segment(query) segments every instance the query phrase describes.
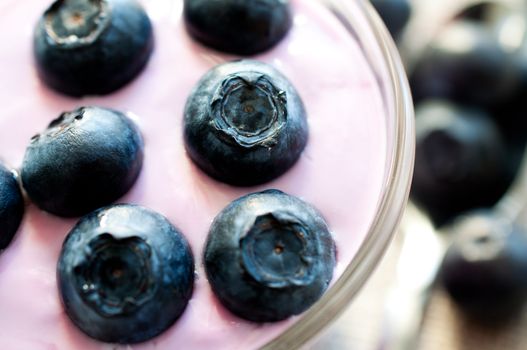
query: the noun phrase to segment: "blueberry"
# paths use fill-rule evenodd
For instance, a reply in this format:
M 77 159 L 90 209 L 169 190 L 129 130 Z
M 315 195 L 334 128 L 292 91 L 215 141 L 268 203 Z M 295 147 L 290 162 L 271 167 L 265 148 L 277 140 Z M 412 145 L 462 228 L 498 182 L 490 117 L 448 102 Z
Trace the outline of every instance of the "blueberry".
M 153 31 L 151 23 L 143 8 L 134 0 L 56 0 L 44 13 L 37 25 L 34 36 L 34 55 L 39 76 L 50 87 L 64 94 L 75 96 L 108 94 L 120 88 L 137 76 L 146 64 L 153 49 Z
M 184 17 L 187 30 L 191 36 L 205 45 L 220 51 L 242 55 L 252 55 L 269 49 L 280 41 L 287 33 L 292 25 L 292 21 L 289 0 L 259 0 L 255 1 L 237 0 L 184 0 Z
M 438 36 L 431 42 L 415 66 L 410 76 L 410 82 L 414 99 L 416 103 L 428 98 L 443 98 L 452 100 L 460 103 L 481 106 L 491 106 L 506 100 L 515 90 L 520 82 L 513 55 L 509 54 L 505 48 L 497 38 L 493 36 L 490 29 L 476 22 L 459 21 L 451 24 L 440 32 Z
M 416 156 L 411 195 L 413 199 L 427 209 L 435 223 L 441 225 L 456 215 L 469 209 L 490 206 L 499 200 L 506 191 L 513 178 L 512 167 L 500 132 L 487 114 L 481 110 L 458 106 L 442 101 L 436 100 L 421 104 L 416 110 Z
M 44 133 L 34 136 L 26 151 L 21 171 L 23 185 L 30 199 L 41 208 L 54 214 L 68 217 L 82 215 L 118 199 L 132 187 L 141 170 L 143 158 L 143 140 L 135 124 L 123 114 L 118 111 L 96 107 L 82 107 L 71 112 L 66 112 L 50 123 Z
M 62 248 L 57 268 L 57 277 L 60 294 L 66 312 L 75 325 L 89 336 L 104 342 L 119 343 L 135 343 L 148 340 L 168 329 L 182 314 L 192 294 L 194 279 L 194 263 L 191 250 L 183 235 L 163 216 L 146 208 L 134 205 L 121 204 L 102 208 L 83 217 L 69 233 Z
M 21 222 L 24 212 L 24 200 L 17 181 L 14 174 L 3 165 L 0 162 L 0 250 L 7 248 L 14 236 Z
M 233 185 L 246 186 L 260 184 L 271 180 L 283 174 L 297 161 L 307 142 L 308 130 L 304 106 L 296 90 L 284 76 L 272 67 L 266 64 L 250 60 L 241 60 L 220 65 L 207 72 L 194 89 L 187 101 L 184 114 L 184 133 L 186 148 L 190 157 L 201 169 L 214 178 Z
M 244 319 L 257 322 L 272 322 L 282 320 L 306 310 L 321 297 L 331 281 L 336 257 L 335 246 L 324 220 L 313 207 L 297 198 L 276 190 L 269 190 L 262 192 L 249 194 L 230 203 L 214 220 L 207 239 L 204 254 L 205 269 L 212 289 L 223 305 L 233 313 Z
M 527 96 L 527 41 L 520 43 L 514 40 L 515 36 L 511 36 L 510 31 L 517 27 L 518 20 L 524 20 L 523 17 L 516 12 L 512 12 L 507 15 L 502 15 L 499 17 L 499 25 L 497 25 L 496 35 L 502 38 L 509 38 L 509 47 L 514 58 L 513 67 L 519 80 L 519 84 L 515 89 L 513 94 L 505 99 L 499 104 L 494 106 L 491 111 L 496 121 L 502 130 L 508 142 L 523 156 L 527 140 L 527 119 L 523 117 L 527 114 L 527 104 L 525 103 Z M 514 47 L 516 43 L 520 47 Z
M 457 19 L 461 19 L 480 22 L 485 24 L 490 14 L 491 16 L 498 6 L 502 6 L 502 4 L 489 2 L 481 2 L 470 5 L 465 8 L 458 14 L 456 16 Z
M 410 17 L 411 11 L 411 6 L 408 0 L 371 0 L 372 4 L 375 8 L 386 25 L 389 31 L 394 38 L 398 38 L 408 21 Z
M 470 214 L 458 220 L 453 227 L 454 241 L 447 251 L 438 276 L 441 284 L 452 298 L 469 317 L 474 318 L 485 323 L 490 322 L 502 321 L 513 317 L 521 310 L 527 296 L 527 244 L 526 233 L 518 226 L 499 219 L 487 210 Z

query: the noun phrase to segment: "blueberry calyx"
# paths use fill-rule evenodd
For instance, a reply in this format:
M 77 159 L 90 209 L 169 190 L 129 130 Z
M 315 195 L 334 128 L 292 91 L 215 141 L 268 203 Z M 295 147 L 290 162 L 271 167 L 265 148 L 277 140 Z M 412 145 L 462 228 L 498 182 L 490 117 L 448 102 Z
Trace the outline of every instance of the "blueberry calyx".
M 21 180 L 29 198 L 40 208 L 56 215 L 68 217 L 80 216 L 115 201 L 129 191 L 137 179 L 142 168 L 144 153 L 143 139 L 137 125 L 123 113 L 115 110 L 92 106 L 86 106 L 70 112 L 65 112 L 51 122 L 45 131 L 32 137 L 26 151 L 21 169 Z
M 232 202 L 216 216 L 211 226 L 205 246 L 203 257 L 205 271 L 212 290 L 220 302 L 232 313 L 244 319 L 255 322 L 276 322 L 301 313 L 306 310 L 321 297 L 330 284 L 336 260 L 336 248 L 327 224 L 315 208 L 300 199 L 276 190 L 248 194 Z
M 76 279 L 76 287 L 82 299 L 103 317 L 111 317 L 130 314 L 152 298 L 156 292 L 156 287 L 152 278 L 155 274 L 152 269 L 158 264 L 151 262 L 156 258 L 148 244 L 142 238 L 135 236 L 120 239 L 107 232 L 95 237 L 88 243 L 80 261 L 74 268 Z
M 81 218 L 65 239 L 57 265 L 57 279 L 60 297 L 66 314 L 77 328 L 90 337 L 107 343 L 133 344 L 146 341 L 162 333 L 174 324 L 184 312 L 192 295 L 195 275 L 194 258 L 190 247 L 183 234 L 162 215 L 146 208 L 128 204 L 120 204 L 101 208 Z
M 238 60 L 219 65 L 208 71 L 200 80 L 194 88 L 186 102 L 184 113 L 184 133 L 185 147 L 190 158 L 198 167 L 210 176 L 220 181 L 237 186 L 253 186 L 270 181 L 283 174 L 295 164 L 300 157 L 307 143 L 308 135 L 307 114 L 303 103 L 296 89 L 286 77 L 270 65 L 254 60 Z
M 286 107 L 287 99 L 285 91 L 279 90 L 270 82 L 270 78 L 263 74 L 256 72 L 241 72 L 229 76 L 222 82 L 211 101 L 211 109 L 216 129 L 223 132 L 242 147 L 252 147 L 256 145 L 264 146 L 276 144 L 275 135 L 283 128 L 287 118 L 287 112 Z
M 45 84 L 56 91 L 70 96 L 79 97 L 87 95 L 103 95 L 108 94 L 122 87 L 134 79 L 146 66 L 154 47 L 153 27 L 148 15 L 137 0 L 55 0 L 51 6 L 43 13 L 36 26 L 33 39 L 33 52 L 38 75 Z
M 45 133 L 46 136 L 51 138 L 56 137 L 60 134 L 67 132 L 70 128 L 75 127 L 75 123 L 83 119 L 85 112 L 85 107 L 81 107 L 73 111 L 61 113 L 58 117 L 54 119 L 49 123 Z M 42 135 L 38 134 L 31 138 L 30 142 L 33 143 L 38 142 L 38 141 Z
M 253 225 L 245 236 L 240 241 L 242 253 L 242 264 L 248 274 L 258 282 L 272 288 L 282 288 L 290 286 L 298 286 L 309 285 L 315 277 L 312 267 L 313 258 L 316 254 L 315 242 L 307 228 L 297 219 L 292 215 L 286 212 L 275 212 L 257 217 Z
M 90 1 L 80 0 L 59 0 L 53 4 L 44 14 L 44 28 L 48 37 L 49 43 L 57 45 L 65 49 L 79 47 L 92 44 L 108 27 L 110 23 L 109 7 L 107 0 L 94 0 Z

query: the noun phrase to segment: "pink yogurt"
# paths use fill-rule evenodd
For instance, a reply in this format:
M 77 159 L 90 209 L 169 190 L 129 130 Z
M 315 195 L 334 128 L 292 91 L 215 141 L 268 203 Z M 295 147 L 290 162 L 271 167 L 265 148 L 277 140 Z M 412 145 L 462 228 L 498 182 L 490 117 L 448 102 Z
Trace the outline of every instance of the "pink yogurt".
M 182 117 L 185 101 L 192 88 L 204 73 L 214 65 L 233 58 L 202 47 L 189 38 L 181 21 L 182 1 L 168 0 L 144 0 L 143 3 L 153 22 L 156 36 L 156 48 L 146 70 L 128 86 L 109 96 L 72 99 L 53 92 L 39 81 L 32 60 L 32 31 L 37 20 L 51 0 L 1 0 L 0 40 L 2 47 L 0 70 L 0 158 L 14 169 L 20 165 L 29 139 L 63 111 L 83 105 L 99 105 L 129 112 L 140 126 L 145 140 L 145 162 L 140 178 L 131 191 L 119 201 L 144 205 L 163 214 L 184 233 L 191 245 L 195 257 L 197 278 L 192 299 L 182 317 L 162 335 L 148 342 L 122 349 L 245 349 L 258 347 L 281 333 L 296 318 L 273 324 L 254 324 L 233 316 L 217 302 L 209 287 L 202 265 L 202 249 L 211 221 L 229 202 L 249 192 L 275 188 L 300 197 L 318 208 L 327 220 L 338 248 L 338 263 L 334 277 L 341 274 L 363 241 L 374 218 L 383 187 L 387 153 L 387 124 L 380 90 L 373 74 L 357 43 L 326 9 L 313 0 L 293 0 L 294 26 L 286 38 L 272 50 L 255 58 L 273 65 L 286 75 L 297 88 L 306 106 L 310 131 L 308 145 L 297 164 L 283 176 L 273 182 L 253 188 L 236 188 L 214 181 L 197 169 L 185 153 L 182 137 Z M 63 349 L 112 349 L 116 347 L 90 339 L 74 327 L 64 312 L 58 294 L 55 275 L 56 264 L 63 240 L 76 221 L 53 216 L 28 203 L 25 217 L 14 241 L 0 257 L 0 349 L 18 350 Z

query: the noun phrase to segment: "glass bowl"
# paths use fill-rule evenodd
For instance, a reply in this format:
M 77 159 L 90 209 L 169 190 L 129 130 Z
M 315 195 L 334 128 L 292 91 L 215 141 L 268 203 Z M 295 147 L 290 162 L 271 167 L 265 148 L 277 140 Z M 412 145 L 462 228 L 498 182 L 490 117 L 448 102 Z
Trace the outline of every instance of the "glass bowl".
M 4 0 L 0 5 L 4 10 L 0 24 L 0 39 L 3 44 L 0 89 L 0 159 L 16 171 L 21 162 L 29 140 L 62 112 L 84 105 L 99 105 L 124 111 L 137 122 L 145 138 L 145 159 L 142 172 L 135 186 L 119 202 L 140 204 L 162 213 L 187 236 L 194 253 L 197 277 L 193 297 L 182 317 L 168 330 L 154 340 L 128 347 L 139 350 L 172 348 L 174 344 L 193 349 L 297 348 L 305 344 L 340 313 L 369 277 L 391 240 L 407 201 L 412 170 L 414 145 L 412 103 L 404 71 L 392 39 L 368 1 L 361 0 L 292 0 L 294 23 L 289 35 L 274 48 L 253 58 L 272 64 L 286 75 L 298 89 L 307 109 L 310 137 L 306 150 L 296 165 L 281 177 L 266 184 L 250 188 L 235 188 L 213 181 L 192 164 L 183 147 L 181 119 L 186 98 L 200 77 L 216 64 L 241 57 L 222 54 L 203 47 L 188 36 L 181 20 L 182 0 L 141 0 L 154 24 L 156 47 L 146 69 L 130 84 L 110 95 L 75 99 L 55 93 L 39 80 L 32 59 L 32 32 L 39 17 L 49 4 L 49 0 L 16 1 Z M 206 280 L 202 264 L 202 250 L 208 229 L 215 215 L 231 201 L 245 194 L 274 187 L 300 197 L 312 204 L 325 216 L 336 241 L 338 253 L 334 279 L 324 296 L 306 312 L 280 323 L 259 325 L 238 319 L 217 303 Z M 25 217 L 13 242 L 0 256 L 0 284 L 9 287 L 0 289 L 0 328 L 5 336 L 0 338 L 0 348 L 26 349 L 47 346 L 62 349 L 101 350 L 109 347 L 87 337 L 73 326 L 63 311 L 56 285 L 55 269 L 62 242 L 77 220 L 59 218 L 41 211 L 28 200 Z
M 264 346 L 265 349 L 296 349 L 308 343 L 342 313 L 367 280 L 383 256 L 397 228 L 406 206 L 412 177 L 414 157 L 414 116 L 413 105 L 405 71 L 394 42 L 379 16 L 368 1 L 320 0 L 359 43 L 367 59 L 376 75 L 378 84 L 383 94 L 388 125 L 388 155 L 383 193 L 378 205 L 377 213 L 363 242 L 343 273 L 321 299 L 294 324 L 282 334 Z

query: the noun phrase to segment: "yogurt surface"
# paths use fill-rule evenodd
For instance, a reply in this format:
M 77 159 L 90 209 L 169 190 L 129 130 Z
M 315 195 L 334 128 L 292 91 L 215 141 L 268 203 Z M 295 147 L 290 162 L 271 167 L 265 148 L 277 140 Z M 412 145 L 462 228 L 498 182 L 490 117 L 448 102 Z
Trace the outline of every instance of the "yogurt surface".
M 148 342 L 131 346 L 118 346 L 100 343 L 87 337 L 72 324 L 63 310 L 56 285 L 56 265 L 63 240 L 77 220 L 55 217 L 28 203 L 22 224 L 13 242 L 0 256 L 0 348 L 13 350 L 90 349 L 245 349 L 258 347 L 276 336 L 295 321 L 296 317 L 274 324 L 254 324 L 233 316 L 217 302 L 207 282 L 202 264 L 202 250 L 211 221 L 229 202 L 247 193 L 273 188 L 295 195 L 314 205 L 326 219 L 336 242 L 338 253 L 335 279 L 339 277 L 362 243 L 374 218 L 385 181 L 387 158 L 387 123 L 381 93 L 376 79 L 356 41 L 328 10 L 313 0 L 292 0 L 294 25 L 287 37 L 271 50 L 254 58 L 271 64 L 289 78 L 303 99 L 308 114 L 309 142 L 298 163 L 280 178 L 261 186 L 250 188 L 236 188 L 214 181 L 196 167 L 185 153 L 182 134 L 183 109 L 190 91 L 205 72 L 217 64 L 236 58 L 207 49 L 189 37 L 181 20 L 182 0 L 146 0 L 142 1 L 153 22 L 156 40 L 154 52 L 145 70 L 129 85 L 108 96 L 73 99 L 54 93 L 38 79 L 32 57 L 32 33 L 38 18 L 50 4 L 50 0 L 2 0 L 0 28 L 0 159 L 14 169 L 22 163 L 25 149 L 33 135 L 45 129 L 48 123 L 62 112 L 84 105 L 97 105 L 128 112 L 139 125 L 145 140 L 145 158 L 142 173 L 132 190 L 117 202 L 140 204 L 162 213 L 187 237 L 194 254 L 197 275 L 193 297 L 183 315 L 168 331 Z

